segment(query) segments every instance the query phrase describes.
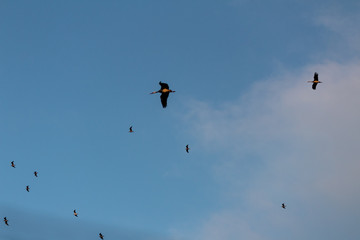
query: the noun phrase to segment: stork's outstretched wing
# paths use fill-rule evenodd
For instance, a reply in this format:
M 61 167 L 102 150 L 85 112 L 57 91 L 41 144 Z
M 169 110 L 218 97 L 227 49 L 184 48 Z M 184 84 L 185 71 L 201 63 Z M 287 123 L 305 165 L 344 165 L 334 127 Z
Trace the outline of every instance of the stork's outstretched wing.
M 167 99 L 169 95 L 169 92 L 164 92 L 166 93 L 162 93 L 160 97 L 161 99 L 161 101 L 163 108 L 166 108 L 167 104 Z
M 314 81 L 318 81 L 318 73 L 316 71 L 314 74 Z
M 318 83 L 313 83 L 312 88 L 314 90 L 316 90 L 316 87 Z
M 161 86 L 161 90 L 165 89 L 169 89 L 169 85 L 166 83 L 162 83 L 160 80 L 159 85 Z

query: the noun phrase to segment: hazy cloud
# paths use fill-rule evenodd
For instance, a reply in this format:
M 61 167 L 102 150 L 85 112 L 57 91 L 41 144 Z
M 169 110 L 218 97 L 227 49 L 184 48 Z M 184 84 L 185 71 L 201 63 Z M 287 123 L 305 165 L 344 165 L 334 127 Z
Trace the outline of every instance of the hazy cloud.
M 336 5 L 338 6 L 331 5 L 326 8 L 319 10 L 320 14 L 316 17 L 315 22 L 319 25 L 324 27 L 335 34 L 332 38 L 328 38 L 328 41 L 334 41 L 330 42 L 332 49 L 327 53 L 337 54 L 332 56 L 335 57 L 336 56 L 341 57 L 341 54 L 345 54 L 349 52 L 353 54 L 356 50 L 356 54 L 360 51 L 360 47 L 359 43 L 360 39 L 360 32 L 358 27 L 358 23 L 360 20 L 360 16 L 359 12 L 360 8 L 360 4 L 357 2 L 353 2 L 355 3 L 349 5 L 354 7 L 351 9 L 343 9 L 341 5 Z
M 217 240 L 224 239 L 354 239 L 360 235 L 360 231 L 356 222 L 360 222 L 360 211 L 357 205 L 360 200 L 360 147 L 360 110 L 360 61 L 358 57 L 353 57 L 345 61 L 325 61 L 289 71 L 283 69 L 276 76 L 256 83 L 248 93 L 231 102 L 216 106 L 194 100 L 187 106 L 192 106 L 184 121 L 191 126 L 194 136 L 209 152 L 220 153 L 221 157 L 213 160 L 212 164 L 214 176 L 223 186 L 223 193 L 225 206 L 204 219 L 203 224 L 197 231 L 197 239 Z M 344 16 L 340 14 L 334 15 L 329 12 L 317 18 L 317 23 L 322 25 L 342 38 L 342 44 L 355 52 L 359 50 L 360 31 L 356 25 L 359 14 L 351 14 Z M 320 82 L 316 91 L 311 89 L 311 82 L 315 71 L 319 73 Z M 288 210 L 281 209 L 281 202 L 288 204 Z
M 288 224 L 296 222 L 297 227 L 282 239 L 299 239 L 312 236 L 309 232 L 309 223 L 319 224 L 314 236 L 336 239 L 337 235 L 332 231 L 341 232 L 334 227 L 343 226 L 348 237 L 360 234 L 358 228 L 348 229 L 354 219 L 360 218 L 360 211 L 354 211 L 360 199 L 360 167 L 359 154 L 360 130 L 359 126 L 360 86 L 360 60 L 346 64 L 330 62 L 307 67 L 297 74 L 284 72 L 281 77 L 264 81 L 254 86 L 252 91 L 235 102 L 216 107 L 209 106 L 205 103 L 197 102 L 187 117 L 187 121 L 192 124 L 199 141 L 209 147 L 208 151 L 221 151 L 226 156 L 213 163 L 214 175 L 219 181 L 224 183 L 229 202 L 238 201 L 242 204 L 232 203 L 225 213 L 214 213 L 204 224 L 200 239 L 236 239 L 246 233 L 247 239 L 265 239 L 267 224 L 279 230 L 285 226 L 289 229 L 294 227 Z M 289 202 L 292 220 L 273 217 L 275 211 L 283 211 L 280 207 L 282 201 Z M 311 84 L 305 81 L 311 80 L 315 71 L 319 72 L 321 83 L 316 91 L 311 89 Z M 338 217 L 327 223 L 328 212 Z M 263 220 L 255 221 L 254 215 Z M 340 215 L 349 220 L 344 222 Z M 235 215 L 228 212 L 240 212 Z

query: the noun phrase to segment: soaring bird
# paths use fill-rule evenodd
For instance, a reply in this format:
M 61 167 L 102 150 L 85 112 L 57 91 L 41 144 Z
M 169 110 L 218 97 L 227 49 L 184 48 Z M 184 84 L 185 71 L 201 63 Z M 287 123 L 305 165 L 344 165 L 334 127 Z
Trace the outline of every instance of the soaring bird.
M 74 212 L 74 216 L 77 217 L 78 217 L 78 215 L 76 211 L 76 209 L 72 212 Z
M 7 226 L 9 226 L 8 221 L 6 217 L 4 217 L 4 221 Z
M 312 82 L 313 83 L 312 88 L 314 90 L 316 90 L 316 87 L 318 83 L 322 83 L 322 82 L 318 80 L 318 74 L 316 71 L 314 74 L 314 80 L 313 81 L 309 81 L 307 82 Z
M 39 172 L 35 171 L 34 172 L 35 177 L 38 177 L 38 173 Z
M 102 239 L 104 239 L 102 233 L 99 233 L 99 237 Z
M 161 93 L 161 97 L 160 95 L 161 101 L 163 108 L 166 108 L 167 104 L 167 99 L 169 95 L 170 92 L 176 92 L 174 91 L 169 89 L 169 85 L 166 83 L 162 83 L 160 80 L 159 84 L 161 87 L 161 89 L 157 91 L 151 93 L 149 94 Z
M 131 125 L 129 129 L 129 133 L 135 132 L 132 130 L 132 126 Z
M 189 153 L 189 149 L 190 149 L 188 145 L 186 145 L 186 152 Z
M 283 202 L 282 204 L 282 208 L 285 209 L 286 209 L 286 206 Z
M 14 169 L 15 167 L 14 161 L 11 161 L 11 165 Z
M 26 191 L 29 192 L 29 188 L 30 189 L 28 184 L 26 187 Z

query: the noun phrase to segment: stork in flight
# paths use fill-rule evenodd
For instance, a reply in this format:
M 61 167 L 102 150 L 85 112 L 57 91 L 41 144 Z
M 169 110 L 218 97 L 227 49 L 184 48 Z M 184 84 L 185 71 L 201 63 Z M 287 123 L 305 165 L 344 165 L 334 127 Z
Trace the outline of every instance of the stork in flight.
M 132 130 L 132 126 L 130 126 L 129 131 L 129 133 L 133 133 L 135 131 Z
M 189 149 L 190 149 L 188 145 L 186 145 L 186 152 L 189 153 Z
M 4 221 L 7 226 L 9 226 L 8 221 L 6 217 L 4 217 Z
M 104 239 L 102 233 L 99 233 L 99 237 L 102 239 Z
M 160 95 L 161 101 L 163 108 L 166 108 L 167 106 L 167 99 L 169 95 L 170 92 L 176 92 L 174 91 L 169 89 L 169 85 L 166 83 L 162 83 L 160 80 L 159 84 L 161 87 L 161 89 L 157 91 L 151 93 L 149 94 L 161 93 L 161 97 Z
M 14 161 L 11 161 L 11 165 L 14 169 L 15 167 Z
M 29 192 L 29 188 L 30 189 L 28 184 L 26 187 L 26 191 Z
M 316 71 L 314 74 L 314 80 L 313 81 L 309 81 L 307 82 L 312 82 L 313 83 L 312 88 L 314 90 L 316 90 L 316 87 L 318 83 L 322 83 L 322 82 L 318 80 L 318 74 Z
M 38 173 L 39 172 L 35 171 L 34 172 L 35 177 L 38 177 Z
M 76 211 L 76 209 L 72 212 L 74 212 L 74 216 L 77 217 L 78 217 L 78 215 Z
M 286 206 L 283 202 L 282 204 L 282 208 L 285 209 L 286 209 Z

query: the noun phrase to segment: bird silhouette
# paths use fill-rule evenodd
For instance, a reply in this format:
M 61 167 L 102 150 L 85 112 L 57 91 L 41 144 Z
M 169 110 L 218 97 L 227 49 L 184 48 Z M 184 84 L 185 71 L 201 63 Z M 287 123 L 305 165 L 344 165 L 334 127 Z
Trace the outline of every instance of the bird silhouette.
M 4 217 L 4 221 L 7 226 L 9 226 L 8 221 L 6 217 Z
M 189 149 L 190 149 L 188 145 L 186 145 L 186 152 L 189 153 Z
M 160 95 L 161 101 L 163 108 L 166 108 L 167 106 L 167 100 L 170 92 L 176 92 L 174 91 L 169 89 L 169 85 L 166 83 L 162 83 L 160 80 L 159 84 L 161 87 L 161 89 L 157 91 L 151 93 L 149 94 L 161 93 L 161 97 Z
M 29 192 L 29 188 L 30 189 L 28 184 L 26 187 L 26 191 Z
M 104 239 L 103 235 L 101 234 L 103 233 L 99 233 L 99 237 L 102 239 Z
M 34 172 L 35 177 L 38 177 L 38 173 L 39 172 L 35 171 Z
M 135 132 L 132 130 L 132 126 L 131 125 L 129 129 L 129 133 Z
M 76 211 L 76 209 L 72 212 L 74 212 L 74 216 L 77 217 L 78 217 L 78 215 Z
M 318 80 L 318 74 L 316 71 L 314 74 L 314 80 L 313 81 L 309 81 L 307 82 L 312 82 L 313 83 L 312 88 L 314 90 L 316 90 L 316 87 L 318 83 L 322 83 L 322 82 Z
M 14 161 L 11 161 L 11 165 L 14 169 L 15 167 Z
M 286 206 L 283 202 L 282 204 L 282 208 L 285 209 L 286 209 Z

